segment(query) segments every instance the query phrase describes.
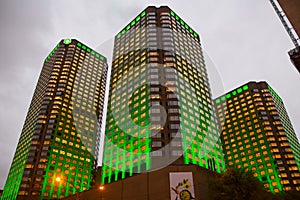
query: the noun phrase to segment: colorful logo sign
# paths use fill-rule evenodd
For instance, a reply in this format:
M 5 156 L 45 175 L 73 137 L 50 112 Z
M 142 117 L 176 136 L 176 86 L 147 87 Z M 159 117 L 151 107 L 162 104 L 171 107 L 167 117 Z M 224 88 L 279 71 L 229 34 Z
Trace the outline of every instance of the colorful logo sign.
M 169 173 L 170 181 L 170 192 L 171 200 L 190 200 L 195 199 L 194 188 L 192 173 L 193 172 L 176 172 L 172 173 Z

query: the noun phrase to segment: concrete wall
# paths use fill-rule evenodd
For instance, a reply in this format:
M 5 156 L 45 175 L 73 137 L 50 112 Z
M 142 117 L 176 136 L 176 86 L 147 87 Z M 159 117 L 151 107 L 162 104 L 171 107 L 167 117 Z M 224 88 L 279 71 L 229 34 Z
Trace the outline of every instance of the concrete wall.
M 135 176 L 126 178 L 126 179 L 104 185 L 105 189 L 101 191 L 97 188 L 92 189 L 88 191 L 79 194 L 79 198 L 82 200 L 93 200 L 97 199 L 108 200 L 170 200 L 170 195 L 169 172 L 192 172 L 193 174 L 194 187 L 195 191 L 195 196 L 197 200 L 208 200 L 208 183 L 209 179 L 214 179 L 217 175 L 217 173 L 211 171 L 200 167 L 195 165 L 186 165 L 180 164 L 178 165 L 172 165 L 157 171 L 135 175 Z M 76 195 L 69 197 L 63 199 L 67 200 L 76 200 Z

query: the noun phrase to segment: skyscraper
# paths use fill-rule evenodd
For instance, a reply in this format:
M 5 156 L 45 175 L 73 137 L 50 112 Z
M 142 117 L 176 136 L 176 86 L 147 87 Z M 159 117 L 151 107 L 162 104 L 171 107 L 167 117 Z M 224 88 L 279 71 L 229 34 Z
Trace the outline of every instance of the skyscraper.
M 226 165 L 239 168 L 252 170 L 255 176 L 272 192 L 279 192 L 283 190 L 296 190 L 300 191 L 300 146 L 282 100 L 276 92 L 265 82 L 250 82 L 229 92 L 215 100 L 217 110 L 220 121 L 222 132 L 221 136 L 224 155 Z
M 270 1 L 286 30 L 295 46 L 295 48 L 289 51 L 289 55 L 292 62 L 298 71 L 300 72 L 300 41 L 299 37 L 300 29 L 300 17 L 299 19 L 300 11 L 300 1 L 298 0 L 270 0 Z
M 300 34 L 300 21 L 299 17 L 300 11 L 300 2 L 297 0 L 278 0 L 278 2 L 284 11 L 287 17 L 291 23 L 296 32 L 299 37 Z
M 106 133 L 103 166 L 102 182 L 111 182 L 137 173 L 159 169 L 181 158 L 184 164 L 195 164 L 219 172 L 224 169 L 223 158 L 220 141 L 219 141 L 217 121 L 215 112 L 212 102 L 207 72 L 204 61 L 199 35 L 173 11 L 165 6 L 159 7 L 149 6 L 119 32 L 115 37 L 107 117 L 106 124 Z
M 101 122 L 103 110 L 107 68 L 106 58 L 91 49 L 85 45 L 74 39 L 64 39 L 58 44 L 45 60 L 27 115 L 8 176 L 1 199 L 15 199 L 20 196 L 23 199 L 49 199 L 58 198 L 91 188 L 92 171 L 97 162 L 99 143 Z

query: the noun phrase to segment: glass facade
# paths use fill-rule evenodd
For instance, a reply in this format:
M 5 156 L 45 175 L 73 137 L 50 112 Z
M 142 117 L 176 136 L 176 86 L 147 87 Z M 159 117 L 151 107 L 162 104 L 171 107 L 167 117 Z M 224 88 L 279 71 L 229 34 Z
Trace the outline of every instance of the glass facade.
M 0 199 L 16 199 L 17 195 L 22 196 L 36 196 L 43 199 L 48 199 L 61 198 L 91 188 L 92 172 L 96 166 L 99 148 L 101 124 L 103 109 L 107 69 L 106 58 L 74 39 L 65 39 L 58 44 L 45 60 L 43 68 L 32 100 L 6 183 L 4 189 L 3 195 Z
M 102 183 L 114 181 L 139 173 L 164 167 L 181 158 L 185 164 L 196 164 L 220 173 L 224 168 L 223 156 L 219 139 L 216 115 L 212 103 L 206 68 L 204 62 L 199 35 L 168 7 L 164 6 L 158 8 L 150 6 L 143 11 L 122 30 L 115 37 L 106 127 L 106 134 L 103 165 Z
M 216 99 L 215 103 L 222 131 L 221 135 L 225 161 L 227 166 L 232 166 L 236 168 L 248 169 L 253 171 L 254 175 L 272 192 L 279 192 L 283 190 L 300 190 L 300 182 L 299 159 L 300 146 L 281 99 L 277 93 L 265 82 L 250 82 Z

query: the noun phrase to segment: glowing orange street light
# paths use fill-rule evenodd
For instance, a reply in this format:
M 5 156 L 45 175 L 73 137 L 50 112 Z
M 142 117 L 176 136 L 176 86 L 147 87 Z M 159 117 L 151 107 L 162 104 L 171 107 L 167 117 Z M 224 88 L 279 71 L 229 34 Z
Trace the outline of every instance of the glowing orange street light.
M 71 183 L 68 184 L 71 186 L 76 190 L 76 200 L 79 200 L 80 199 L 78 189 L 77 191 L 76 187 L 74 187 L 75 186 Z M 61 183 L 59 182 L 63 181 L 63 177 L 57 176 L 55 179 L 56 182 Z
M 102 197 L 102 191 L 104 190 L 104 186 L 102 185 L 99 186 L 100 194 L 100 200 L 104 199 Z
M 104 186 L 100 185 L 102 186 L 99 186 L 99 190 L 104 190 Z
M 55 181 L 56 179 L 56 182 L 60 182 L 61 181 L 61 177 L 56 177 Z

